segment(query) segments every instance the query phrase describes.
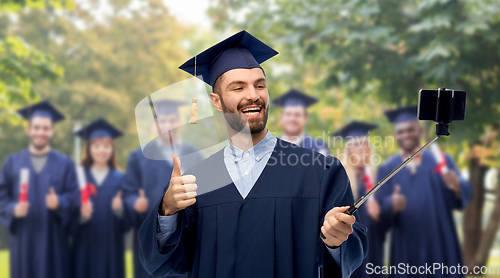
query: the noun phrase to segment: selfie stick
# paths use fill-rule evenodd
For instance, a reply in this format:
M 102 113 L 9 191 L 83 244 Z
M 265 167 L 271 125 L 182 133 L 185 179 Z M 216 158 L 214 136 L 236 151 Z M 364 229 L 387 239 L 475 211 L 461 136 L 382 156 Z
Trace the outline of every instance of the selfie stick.
M 369 191 L 363 196 L 358 199 L 345 213 L 346 214 L 351 215 L 371 196 L 383 185 L 396 174 L 402 169 L 410 162 L 428 146 L 436 141 L 441 135 L 436 135 L 432 140 L 427 143 L 409 157 L 396 168 L 385 177 L 381 180 Z
M 410 162 L 427 147 L 438 139 L 441 135 L 447 136 L 451 134 L 447 131 L 449 126 L 447 122 L 438 122 L 436 126 L 436 136 L 430 141 L 423 146 L 413 154 L 409 157 L 396 168 L 385 177 L 381 180 L 369 191 L 365 195 L 361 197 L 347 210 L 344 213 L 348 215 L 352 215 L 360 206 L 364 204 L 367 199 L 371 196 L 383 185 L 403 168 Z M 438 90 L 438 103 L 439 105 L 440 91 L 445 89 L 441 87 Z M 320 230 L 320 237 L 325 240 L 326 238 Z

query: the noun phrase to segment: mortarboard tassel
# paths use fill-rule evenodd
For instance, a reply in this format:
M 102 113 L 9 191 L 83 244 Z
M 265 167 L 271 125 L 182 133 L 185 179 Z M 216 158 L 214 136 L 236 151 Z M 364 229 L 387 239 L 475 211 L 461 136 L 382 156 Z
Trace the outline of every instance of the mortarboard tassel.
M 191 115 L 190 114 L 189 124 L 196 124 L 198 123 L 198 119 L 197 102 L 197 98 L 194 96 L 192 100 Z M 196 55 L 195 58 L 195 65 L 194 76 L 196 79 Z M 195 95 L 196 89 L 196 82 L 195 80 L 194 93 Z
M 192 102 L 191 113 L 189 121 L 189 124 L 197 124 L 198 122 L 198 116 L 197 105 L 197 101 L 196 97 L 193 97 Z

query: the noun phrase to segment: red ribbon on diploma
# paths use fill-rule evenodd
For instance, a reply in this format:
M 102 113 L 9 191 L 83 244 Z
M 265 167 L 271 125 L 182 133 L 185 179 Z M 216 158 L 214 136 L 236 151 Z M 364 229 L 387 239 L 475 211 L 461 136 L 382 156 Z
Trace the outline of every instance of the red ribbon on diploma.
M 92 195 L 95 196 L 97 195 L 97 191 L 94 185 L 90 183 L 87 183 L 84 189 L 80 190 L 81 196 L 81 200 L 82 204 L 86 204 L 89 202 L 90 198 Z
M 23 203 L 28 201 L 28 190 L 29 174 L 29 170 L 26 168 L 22 168 L 20 171 L 20 179 L 19 198 L 19 202 L 23 202 Z
M 28 185 L 25 181 L 23 184 L 22 182 L 20 189 L 19 202 L 27 202 L 28 192 Z
M 365 169 L 364 173 L 364 177 L 365 187 L 367 192 L 371 190 L 374 186 L 374 185 L 372 181 L 370 170 L 371 170 L 370 167 L 366 166 Z

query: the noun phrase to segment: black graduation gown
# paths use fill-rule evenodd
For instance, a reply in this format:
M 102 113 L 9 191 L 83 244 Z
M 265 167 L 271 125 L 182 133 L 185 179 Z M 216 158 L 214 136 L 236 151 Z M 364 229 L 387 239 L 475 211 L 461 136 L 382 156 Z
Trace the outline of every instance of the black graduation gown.
M 357 220 L 364 225 L 367 229 L 366 233 L 368 238 L 368 252 L 362 264 L 351 276 L 356 278 L 361 277 L 372 278 L 381 277 L 385 277 L 384 275 L 375 273 L 372 269 L 376 266 L 384 266 L 384 245 L 387 228 L 386 230 L 387 224 L 383 223 L 380 218 L 377 223 L 369 214 L 365 203 L 358 210 L 360 218 Z M 366 184 L 363 180 L 358 179 L 358 196 L 360 197 L 367 193 Z
M 90 171 L 86 171 L 86 180 L 96 186 L 97 191 L 97 195 L 90 198 L 93 205 L 93 213 L 91 219 L 80 225 L 80 211 L 73 217 L 78 223 L 78 227 L 74 234 L 72 252 L 73 278 L 121 278 L 125 277 L 124 257 L 124 235 L 130 227 L 126 217 L 127 213 L 124 212 L 122 218 L 116 216 L 112 208 L 112 201 L 118 192 L 123 181 L 124 174 L 116 170 L 110 169 L 108 174 L 100 186 L 97 186 L 94 178 Z
M 80 196 L 73 162 L 67 157 L 53 150 L 49 152 L 46 164 L 40 173 L 36 173 L 31 163 L 29 150 L 26 149 L 8 157 L 4 163 L 0 173 L 0 220 L 9 232 L 11 277 L 18 278 L 69 278 L 69 252 L 69 225 L 72 214 L 79 206 Z M 14 218 L 13 213 L 14 208 L 19 198 L 20 168 L 28 168 L 30 173 L 28 186 L 28 201 L 30 205 L 28 214 L 25 218 L 19 219 Z M 57 211 L 50 211 L 46 205 L 46 196 L 49 192 L 49 187 L 53 187 L 59 198 L 59 207 Z
M 163 190 L 170 180 L 171 174 L 173 169 L 173 165 L 170 161 L 166 161 L 156 141 L 151 141 L 144 149 L 145 157 L 140 147 L 130 154 L 127 166 L 127 170 L 122 185 L 122 189 L 124 200 L 124 204 L 127 208 L 129 218 L 132 222 L 134 233 L 133 251 L 134 273 L 134 278 L 141 278 L 152 277 L 143 268 L 139 260 L 139 246 L 136 234 L 142 223 L 147 215 L 147 213 L 139 214 L 134 210 L 134 204 L 138 197 L 138 192 L 142 187 L 149 202 L 148 212 L 154 207 L 157 199 L 163 196 Z M 196 149 L 190 145 L 185 143 L 173 150 L 179 155 L 196 153 Z M 189 164 L 193 164 L 203 159 L 200 157 L 191 157 L 191 162 L 182 157 L 182 167 Z
M 399 263 L 417 268 L 427 264 L 431 266 L 435 263 L 451 267 L 462 265 L 462 257 L 452 210 L 464 208 L 471 196 L 472 189 L 469 183 L 462 179 L 460 184 L 462 194 L 461 198 L 457 198 L 454 192 L 445 185 L 439 173 L 435 172 L 437 163 L 431 151 L 424 150 L 422 154 L 421 161 L 415 173 L 411 174 L 410 170 L 406 166 L 378 191 L 376 195 L 381 204 L 381 219 L 392 229 L 391 244 L 390 265 L 398 267 Z M 396 185 L 400 186 L 401 192 L 407 199 L 406 209 L 395 215 L 392 212 L 392 206 L 391 197 Z M 401 155 L 397 154 L 379 167 L 378 177 L 382 178 L 399 165 L 402 161 Z M 449 170 L 459 173 L 450 156 L 446 154 L 446 162 Z M 440 270 L 431 277 L 464 277 L 458 273 L 445 275 Z M 392 273 L 391 277 L 409 277 L 414 275 L 402 273 Z M 424 274 L 420 277 L 428 277 L 428 274 Z
M 319 236 L 320 226 L 324 220 L 324 215 L 333 207 L 353 204 L 352 194 L 346 173 L 339 160 L 299 147 L 278 139 L 276 146 L 265 168 L 247 197 L 243 199 L 233 183 L 197 197 L 197 202 L 179 213 L 177 230 L 169 238 L 165 246 L 160 251 L 157 242 L 157 210 L 152 210 L 139 231 L 141 261 L 147 271 L 158 277 L 171 273 L 188 273 L 193 277 L 318 277 L 318 267 L 324 265 L 324 277 L 348 277 L 361 263 L 365 255 L 367 243 L 364 226 L 355 222 L 353 234 L 340 246 L 341 264 L 339 269 Z M 205 188 L 213 188 L 210 181 L 228 179 L 229 175 L 223 162 L 223 149 L 187 172 L 197 176 L 198 192 L 203 192 Z M 154 206 L 158 208 L 161 202 L 161 198 Z

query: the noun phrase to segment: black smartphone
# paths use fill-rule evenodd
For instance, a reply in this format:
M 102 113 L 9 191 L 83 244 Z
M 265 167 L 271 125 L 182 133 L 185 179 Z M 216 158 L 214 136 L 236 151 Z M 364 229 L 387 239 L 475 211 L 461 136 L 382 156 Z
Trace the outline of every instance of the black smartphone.
M 441 123 L 449 123 L 453 121 L 461 121 L 465 119 L 466 101 L 467 93 L 465 91 L 441 88 L 436 90 L 422 89 L 419 92 L 418 110 L 417 115 L 419 120 L 429 120 Z

